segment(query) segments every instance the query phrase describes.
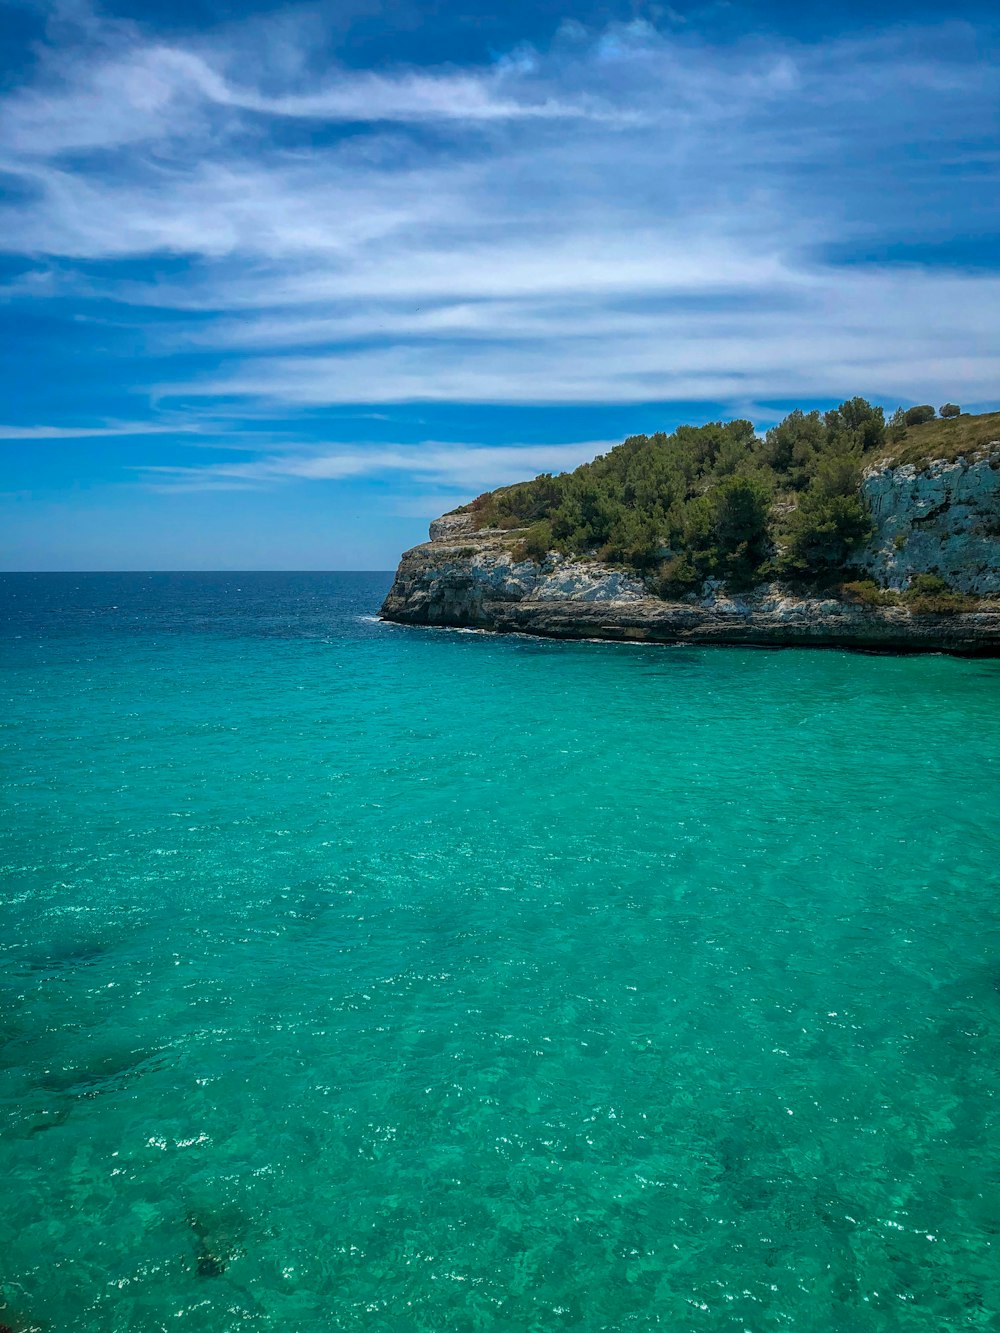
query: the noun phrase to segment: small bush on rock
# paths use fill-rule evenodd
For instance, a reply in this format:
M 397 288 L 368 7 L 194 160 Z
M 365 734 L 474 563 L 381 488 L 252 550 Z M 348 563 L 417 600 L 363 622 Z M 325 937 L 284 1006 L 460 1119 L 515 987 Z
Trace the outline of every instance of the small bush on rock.
M 907 591 L 911 594 L 920 595 L 937 595 L 952 592 L 952 588 L 941 576 L 931 573 L 922 573 L 914 576 Z
M 553 536 L 551 524 L 544 519 L 531 525 L 512 551 L 512 556 L 516 563 L 529 560 L 539 563 L 553 547 Z
M 661 562 L 655 580 L 655 589 L 658 596 L 666 600 L 680 597 L 698 587 L 702 581 L 702 577 L 689 558 L 684 555 L 677 555 Z
M 976 609 L 977 604 L 976 599 L 956 591 L 940 576 L 932 574 L 919 574 L 912 579 L 909 587 L 903 597 L 903 601 L 911 613 L 918 615 L 953 615 Z
M 841 583 L 839 590 L 842 598 L 852 604 L 870 607 L 881 606 L 895 602 L 896 598 L 894 594 L 882 588 L 873 579 L 868 578 Z

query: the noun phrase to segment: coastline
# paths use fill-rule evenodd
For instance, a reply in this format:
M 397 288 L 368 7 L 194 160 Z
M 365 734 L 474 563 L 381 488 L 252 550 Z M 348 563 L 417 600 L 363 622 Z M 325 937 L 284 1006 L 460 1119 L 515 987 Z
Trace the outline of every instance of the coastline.
M 828 592 L 807 592 L 775 581 L 735 594 L 713 580 L 701 592 L 671 602 L 653 594 L 636 570 L 551 551 L 541 559 L 526 557 L 521 548 L 522 529 L 477 528 L 469 510 L 450 513 L 430 523 L 429 541 L 404 552 L 379 616 L 400 624 L 476 629 L 562 639 L 794 647 L 827 647 L 886 653 L 938 653 L 982 657 L 1000 657 L 1000 508 L 1000 447 L 994 445 L 967 458 L 932 461 L 921 467 L 883 465 L 869 470 L 862 485 L 876 525 L 870 541 L 850 559 L 853 577 L 873 577 L 888 590 L 904 590 L 918 573 L 943 571 L 967 603 L 948 614 L 909 610 L 904 604 L 863 605 Z
M 651 598 L 629 603 L 562 601 L 484 601 L 476 615 L 391 593 L 380 613 L 382 621 L 414 627 L 463 629 L 503 634 L 522 634 L 551 639 L 708 646 L 748 646 L 777 649 L 803 647 L 843 649 L 886 654 L 941 653 L 970 657 L 1000 657 L 1000 609 L 950 615 L 914 615 L 900 608 L 883 609 L 861 608 L 828 599 L 779 598 L 776 609 L 742 611 L 719 603 L 711 607 L 666 602 Z

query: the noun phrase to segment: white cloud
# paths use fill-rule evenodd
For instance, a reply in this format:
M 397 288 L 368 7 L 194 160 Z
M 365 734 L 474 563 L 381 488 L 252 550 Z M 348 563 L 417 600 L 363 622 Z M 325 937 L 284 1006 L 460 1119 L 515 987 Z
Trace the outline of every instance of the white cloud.
M 229 489 L 263 489 L 290 482 L 343 480 L 368 476 L 396 476 L 425 485 L 451 489 L 450 504 L 457 504 L 460 497 L 519 481 L 542 472 L 568 471 L 613 447 L 611 441 L 585 441 L 566 444 L 493 446 L 432 441 L 408 445 L 335 445 L 268 455 L 242 462 L 179 467 L 147 467 L 140 469 L 147 488 L 174 492 Z M 440 492 L 433 501 L 441 502 Z
M 147 422 L 135 423 L 124 423 L 95 427 L 77 427 L 37 425 L 25 427 L 0 425 L 0 440 L 24 442 L 29 441 L 63 440 L 105 437 L 136 437 L 148 435 L 166 434 L 175 435 L 194 428 L 178 425 L 166 425 Z
M 225 43 L 202 51 L 142 40 L 136 32 L 126 36 L 119 27 L 119 42 L 110 51 L 103 49 L 81 61 L 74 50 L 51 54 L 42 87 L 18 90 L 6 100 L 0 125 L 3 144 L 16 154 L 43 158 L 77 150 L 120 147 L 145 141 L 176 142 L 204 131 L 213 113 L 221 110 L 323 122 L 414 122 L 437 121 L 489 122 L 516 119 L 554 119 L 621 120 L 632 115 L 583 94 L 575 102 L 562 99 L 531 77 L 531 64 L 506 60 L 481 70 L 400 71 L 394 74 L 336 69 L 307 91 L 287 91 L 271 95 L 227 75 L 226 68 L 240 52 Z
M 382 312 L 379 317 L 396 335 L 385 344 L 306 355 L 269 355 L 242 362 L 232 374 L 179 387 L 178 394 L 315 407 L 330 403 L 413 401 L 515 402 L 528 403 L 699 401 L 735 403 L 775 397 L 777 373 L 780 394 L 812 398 L 849 390 L 906 401 L 921 395 L 944 399 L 957 394 L 972 402 L 987 396 L 993 387 L 1000 341 L 993 313 L 1000 302 L 1000 278 L 903 272 L 814 273 L 810 283 L 797 278 L 768 290 L 769 315 L 764 319 L 758 302 L 658 303 L 640 310 L 579 303 L 508 302 L 499 310 L 486 303 L 472 316 L 462 307 L 439 310 L 437 338 L 414 338 L 411 312 Z M 261 343 L 281 347 L 280 328 L 272 339 L 261 332 Z
M 23 185 L 0 214 L 6 249 L 51 267 L 7 290 L 10 300 L 81 294 L 111 306 L 173 312 L 168 322 L 149 314 L 145 344 L 155 353 L 201 352 L 214 369 L 157 376 L 161 397 L 244 402 L 252 410 L 408 401 L 580 402 L 822 397 L 857 391 L 903 399 L 957 395 L 981 403 L 996 393 L 998 277 L 919 264 L 836 263 L 830 255 L 951 241 L 962 227 L 1000 230 L 997 152 L 983 129 L 1000 100 L 997 71 L 976 50 L 981 34 L 960 25 L 905 29 L 812 46 L 759 38 L 716 48 L 633 24 L 596 36 L 570 31 L 547 52 L 523 53 L 487 67 L 314 72 L 305 31 L 251 20 L 222 38 L 167 44 L 127 27 L 91 29 L 90 44 L 52 51 L 35 81 L 0 103 L 0 164 Z M 178 269 L 137 278 L 136 259 L 179 256 Z

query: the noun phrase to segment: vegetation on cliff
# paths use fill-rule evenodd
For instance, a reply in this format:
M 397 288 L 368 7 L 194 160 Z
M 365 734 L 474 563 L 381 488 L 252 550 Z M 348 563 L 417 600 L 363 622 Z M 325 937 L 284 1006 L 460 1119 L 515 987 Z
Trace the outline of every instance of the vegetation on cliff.
M 904 421 L 902 430 L 895 418 L 891 419 L 887 432 L 886 454 L 893 462 L 919 465 L 931 459 L 951 459 L 974 451 L 1000 439 L 1000 412 L 973 414 L 956 412 L 954 404 L 945 404 L 939 410 L 939 417 L 914 427 L 907 427 Z
M 844 599 L 857 605 L 876 607 L 900 605 L 915 614 L 940 615 L 954 615 L 977 609 L 980 604 L 979 599 L 954 591 L 941 576 L 925 573 L 913 577 L 908 589 L 903 593 L 880 587 L 871 577 L 842 583 L 840 591 Z
M 927 411 L 899 412 L 887 423 L 882 409 L 857 396 L 826 413 L 794 411 L 760 438 L 748 420 L 679 427 L 673 434 L 637 435 L 574 472 L 538 478 L 482 495 L 466 507 L 478 526 L 520 531 L 516 554 L 540 560 L 550 549 L 625 565 L 642 572 L 664 596 L 676 596 L 715 576 L 734 588 L 745 588 L 774 576 L 810 583 L 828 583 L 842 573 L 851 552 L 868 538 L 873 528 L 860 487 L 863 466 L 881 456 L 913 456 L 941 446 L 943 456 L 974 443 L 979 433 L 994 440 L 1000 432 L 1000 414 L 927 419 Z

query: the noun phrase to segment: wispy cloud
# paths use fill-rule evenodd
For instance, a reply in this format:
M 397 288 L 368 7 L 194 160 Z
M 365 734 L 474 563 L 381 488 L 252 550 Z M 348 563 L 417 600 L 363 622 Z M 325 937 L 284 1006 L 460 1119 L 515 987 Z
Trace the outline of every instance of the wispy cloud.
M 548 403 L 695 401 L 736 402 L 784 395 L 819 398 L 841 389 L 906 399 L 921 391 L 932 396 L 964 395 L 970 401 L 990 392 L 1000 349 L 991 311 L 1000 299 L 1000 279 L 954 273 L 816 271 L 812 284 L 794 276 L 747 302 L 660 300 L 629 311 L 609 303 L 587 308 L 572 300 L 546 305 L 528 300 L 496 310 L 484 305 L 476 314 L 481 327 L 462 328 L 466 312 L 440 309 L 438 337 L 417 340 L 401 326 L 387 343 L 302 355 L 275 355 L 282 338 L 264 339 L 272 353 L 243 361 L 230 375 L 163 389 L 164 393 L 318 407 L 331 403 L 410 401 Z
M 267 489 L 277 485 L 307 481 L 337 481 L 358 477 L 393 476 L 448 490 L 454 504 L 458 493 L 463 495 L 518 481 L 541 472 L 569 470 L 609 449 L 613 442 L 596 440 L 564 444 L 492 446 L 431 441 L 408 445 L 337 445 L 268 455 L 242 462 L 176 467 L 155 466 L 139 469 L 146 488 L 175 492 L 180 491 Z
M 137 437 L 151 435 L 175 435 L 196 429 L 195 427 L 158 424 L 149 422 L 121 423 L 103 426 L 51 426 L 47 425 L 21 426 L 0 425 L 0 440 L 16 441 L 21 442 L 116 437 Z
M 161 398 L 269 409 L 401 402 L 613 402 L 829 396 L 855 390 L 904 398 L 959 395 L 975 403 L 996 394 L 998 274 L 890 260 L 894 244 L 938 243 L 965 227 L 1000 234 L 1000 163 L 988 127 L 1000 104 L 1000 80 L 984 31 L 957 24 L 912 28 L 807 46 L 774 38 L 713 47 L 635 23 L 596 34 L 568 28 L 555 44 L 474 68 L 315 70 L 306 29 L 251 20 L 221 36 L 168 44 L 136 28 L 92 21 L 78 40 L 49 50 L 32 81 L 0 101 L 0 166 L 21 184 L 0 213 L 4 247 L 36 267 L 9 300 L 81 296 L 146 323 L 143 345 L 159 356 L 201 354 L 148 378 Z M 142 273 L 138 259 L 182 258 L 180 271 Z
M 331 71 L 307 90 L 267 94 L 226 72 L 241 54 L 239 45 L 223 44 L 200 51 L 151 41 L 118 29 L 119 41 L 82 61 L 75 50 L 51 53 L 40 87 L 19 90 L 7 99 L 2 118 L 3 143 L 20 156 L 43 158 L 85 149 L 112 148 L 143 142 L 180 142 L 206 129 L 213 113 L 228 111 L 323 122 L 416 122 L 437 121 L 488 122 L 518 119 L 574 119 L 620 121 L 633 115 L 582 91 L 569 101 L 535 78 L 533 61 L 506 60 L 480 70 L 401 71 L 389 74 L 343 68 Z M 298 66 L 303 52 L 292 50 L 292 66 Z

